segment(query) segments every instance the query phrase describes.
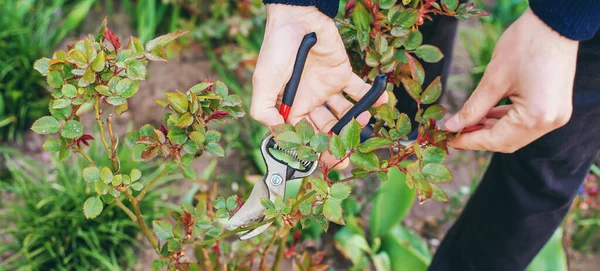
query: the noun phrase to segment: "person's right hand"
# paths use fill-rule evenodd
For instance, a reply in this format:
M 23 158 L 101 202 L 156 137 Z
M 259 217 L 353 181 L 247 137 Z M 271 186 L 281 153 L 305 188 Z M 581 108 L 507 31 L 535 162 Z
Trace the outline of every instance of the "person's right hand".
M 291 76 L 297 52 L 303 38 L 307 33 L 315 32 L 317 36 L 317 42 L 308 55 L 296 96 L 289 115 L 287 122 L 293 125 L 303 118 L 308 119 L 316 130 L 327 132 L 335 125 L 335 123 L 354 105 L 343 96 L 342 91 L 353 99 L 357 101 L 370 89 L 370 85 L 365 82 L 353 72 L 341 38 L 333 20 L 322 13 L 316 7 L 307 7 L 276 4 L 267 4 L 267 19 L 265 35 L 253 77 L 253 90 L 250 114 L 253 118 L 268 127 L 284 123 L 284 119 L 279 113 L 277 105 L 285 85 Z M 362 126 L 366 125 L 370 118 L 370 112 L 364 112 L 356 118 Z M 373 106 L 380 105 L 388 101 L 385 92 Z M 336 162 L 333 158 L 325 154 L 322 159 L 330 165 Z

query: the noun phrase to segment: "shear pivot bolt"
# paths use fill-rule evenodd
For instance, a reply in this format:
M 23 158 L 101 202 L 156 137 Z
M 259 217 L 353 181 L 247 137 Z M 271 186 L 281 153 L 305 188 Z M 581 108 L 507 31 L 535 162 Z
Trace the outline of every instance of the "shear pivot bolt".
M 271 179 L 271 183 L 276 186 L 281 184 L 283 180 L 283 178 L 278 174 L 274 174 Z

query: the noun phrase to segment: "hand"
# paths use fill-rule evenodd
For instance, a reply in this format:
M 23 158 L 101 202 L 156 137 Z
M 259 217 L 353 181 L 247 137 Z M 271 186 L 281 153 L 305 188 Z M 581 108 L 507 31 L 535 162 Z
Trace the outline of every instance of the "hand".
M 337 121 L 354 105 L 343 96 L 342 91 L 353 99 L 357 101 L 370 89 L 370 85 L 365 82 L 353 72 L 341 38 L 333 20 L 320 12 L 314 7 L 306 7 L 275 4 L 267 4 L 267 19 L 265 35 L 253 77 L 253 90 L 250 114 L 255 119 L 268 127 L 285 122 L 279 113 L 277 105 L 278 99 L 283 93 L 284 86 L 291 76 L 297 51 L 304 35 L 314 31 L 317 36 L 317 43 L 309 53 L 295 99 L 287 123 L 294 124 L 304 118 L 308 119 L 316 130 L 328 132 Z M 356 118 L 361 125 L 366 125 L 370 118 L 369 112 L 364 112 Z M 388 101 L 385 93 L 374 105 L 380 105 Z M 332 164 L 336 161 L 325 154 L 323 157 L 328 164 Z
M 553 30 L 528 9 L 517 21 L 506 30 L 497 44 L 490 62 L 479 85 L 460 111 L 446 122 L 447 129 L 456 132 L 477 124 L 484 124 L 484 129 L 462 134 L 456 139 L 448 143 L 450 147 L 462 149 L 484 150 L 507 153 L 512 153 L 547 133 L 566 124 L 570 118 L 572 111 L 572 97 L 578 42 L 562 36 Z M 494 107 L 503 97 L 510 97 L 511 105 Z

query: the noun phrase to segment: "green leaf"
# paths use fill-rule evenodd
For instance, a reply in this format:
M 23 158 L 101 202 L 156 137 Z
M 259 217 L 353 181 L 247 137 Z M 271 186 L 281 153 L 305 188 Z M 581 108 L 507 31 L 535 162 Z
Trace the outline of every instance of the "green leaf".
M 214 155 L 218 157 L 224 157 L 224 149 L 217 143 L 211 142 L 207 144 L 206 143 L 205 150 Z
M 85 217 L 89 219 L 92 219 L 96 217 L 101 213 L 103 209 L 103 205 L 102 200 L 98 197 L 89 197 L 84 203 L 83 209 Z
M 183 113 L 187 112 L 188 108 L 188 101 L 186 95 L 180 92 L 173 92 L 169 93 L 166 93 L 169 104 L 173 109 L 174 110 L 179 113 Z
M 302 142 L 307 143 L 310 141 L 314 134 L 314 131 L 312 126 L 306 118 L 304 118 L 297 123 L 296 122 L 295 129 L 296 133 L 300 136 Z
M 329 143 L 329 151 L 336 159 L 340 159 L 344 157 L 346 154 L 346 150 L 339 136 L 334 134 L 335 135 L 332 135 L 330 140 Z
M 379 5 L 381 9 L 388 9 L 394 6 L 396 2 L 396 0 L 379 0 Z
M 315 134 L 310 141 L 310 146 L 315 152 L 320 153 L 325 152 L 327 149 L 329 141 L 329 135 L 325 133 L 321 132 Z
M 177 252 L 183 249 L 183 244 L 177 239 L 170 239 L 167 243 L 168 251 L 173 252 Z
M 408 50 L 414 50 L 420 46 L 422 42 L 423 38 L 422 34 L 421 33 L 418 29 L 414 29 L 416 30 L 411 31 L 405 43 L 405 49 Z
M 438 100 L 441 94 L 442 90 L 442 88 L 440 76 L 439 76 L 434 79 L 421 95 L 421 102 L 424 104 L 429 104 L 433 103 Z
M 31 129 L 35 132 L 39 134 L 50 134 L 58 132 L 60 128 L 60 123 L 56 118 L 49 116 L 44 116 L 35 121 L 32 126 Z
M 270 199 L 266 198 L 261 198 L 260 201 L 261 205 L 267 209 L 275 209 L 275 205 L 274 204 Z
M 352 13 L 352 19 L 356 28 L 361 32 L 362 31 L 366 32 L 370 32 L 370 22 L 372 21 L 372 17 L 370 13 L 361 2 L 357 2 Z
M 130 172 L 130 177 L 132 182 L 135 182 L 141 178 L 142 174 L 140 170 L 136 168 L 133 168 Z
M 458 6 L 459 1 L 457 0 L 441 0 L 441 4 L 446 6 L 449 10 L 453 10 L 454 12 Z
M 187 141 L 188 137 L 188 135 L 183 132 L 177 132 L 173 130 L 170 130 L 167 135 L 168 138 L 172 143 L 181 145 L 185 143 Z
M 44 144 L 43 147 L 46 152 L 55 152 L 60 151 L 60 150 L 62 147 L 62 145 L 59 138 L 48 138 Z
M 147 42 L 145 47 L 147 51 L 152 51 L 155 47 L 160 46 L 164 46 L 170 42 L 187 33 L 189 31 L 184 31 L 180 30 L 160 36 L 154 39 Z
M 187 180 L 192 180 L 192 181 L 196 180 L 196 174 L 195 170 L 191 167 L 187 166 L 182 166 L 182 171 L 184 178 L 189 179 Z
M 397 37 L 403 37 L 409 35 L 410 31 L 409 29 L 400 27 L 394 27 L 391 31 L 392 36 Z M 403 55 L 403 52 L 402 53 Z
M 155 220 L 151 223 L 153 224 L 153 229 L 158 238 L 162 241 L 164 241 L 173 238 L 172 227 L 172 226 L 169 222 L 160 220 Z
M 113 97 L 108 97 L 106 100 L 108 103 L 114 106 L 116 106 L 123 105 L 127 103 L 127 100 L 124 98 L 116 96 L 111 96 Z
M 202 132 L 198 131 L 194 131 L 189 134 L 189 138 L 195 143 L 199 145 L 204 145 L 206 138 L 204 134 Z
M 446 113 L 446 109 L 443 106 L 436 104 L 435 105 L 429 106 L 424 112 L 422 116 L 423 119 L 427 120 L 431 119 L 440 120 L 444 117 Z
M 111 94 L 108 87 L 103 85 L 96 85 L 94 89 L 99 93 L 105 96 L 110 96 Z
M 35 70 L 37 70 L 41 75 L 46 76 L 48 75 L 48 69 L 50 65 L 50 59 L 43 57 L 45 58 L 41 58 L 35 61 L 33 66 Z
M 289 124 L 285 123 L 283 124 L 281 124 L 273 126 L 272 127 L 274 134 L 277 135 L 287 131 L 291 131 L 293 132 L 295 131 L 295 127 Z
M 424 61 L 430 63 L 436 63 L 440 61 L 443 57 L 444 56 L 440 49 L 434 46 L 430 45 L 421 45 L 415 51 L 416 55 Z
M 189 112 L 187 112 L 182 115 L 181 115 L 176 124 L 176 126 L 181 128 L 185 128 L 189 126 L 193 123 L 194 120 L 192 116 Z
M 222 82 L 221 81 L 217 81 L 215 84 L 214 90 L 213 91 L 222 98 L 224 99 L 225 98 L 228 96 L 228 89 L 226 85 Z
M 77 90 L 73 85 L 69 84 L 65 84 L 64 86 L 63 84 L 61 91 L 63 95 L 69 98 L 73 98 L 76 97 L 77 93 Z
M 397 225 L 392 228 L 388 234 L 382 238 L 382 250 L 388 252 L 392 267 L 391 270 L 405 270 L 416 271 L 421 270 L 426 271 L 431 260 L 431 255 L 426 243 L 417 235 L 416 235 L 401 225 Z
M 347 184 L 341 183 L 336 183 L 331 186 L 330 191 L 330 197 L 340 200 L 346 199 L 350 194 L 351 192 L 351 188 Z
M 362 179 L 367 177 L 369 174 L 369 172 L 365 170 L 357 168 L 356 168 L 351 171 L 351 172 L 354 177 Z
M 399 133 L 404 136 L 407 136 L 412 130 L 410 119 L 405 113 L 401 113 L 399 118 L 397 119 L 396 128 Z
M 63 84 L 64 79 L 63 78 L 60 72 L 56 71 L 50 71 L 48 74 L 47 78 L 47 82 L 51 87 L 56 88 L 60 88 Z
M 301 214 L 307 216 L 311 214 L 312 210 L 312 203 L 307 200 L 306 200 L 302 202 L 301 202 L 299 206 L 299 211 L 300 209 Z
M 108 191 L 109 187 L 103 182 L 97 181 L 95 182 L 94 183 L 94 191 L 99 195 L 104 195 L 108 193 Z
M 431 198 L 436 201 L 441 202 L 446 202 L 448 201 L 448 197 L 442 189 L 436 185 L 430 183 L 429 185 L 431 186 L 432 190 L 432 194 Z
M 390 168 L 387 174 L 389 179 L 380 185 L 376 196 L 373 202 L 370 212 L 369 227 L 374 238 L 381 238 L 385 236 L 393 226 L 399 224 L 408 213 L 413 205 L 416 194 L 415 190 L 412 190 L 407 187 L 405 180 L 406 175 L 396 168 Z M 394 209 L 389 207 L 394 205 Z
M 113 178 L 113 174 L 111 170 L 107 167 L 103 167 L 100 171 L 100 180 L 101 180 L 106 183 L 110 183 L 111 182 Z
M 83 177 L 85 181 L 91 183 L 95 182 L 100 179 L 100 171 L 97 167 L 93 166 L 88 167 L 84 168 L 83 173 Z
M 350 157 L 350 162 L 355 165 L 359 168 L 366 170 L 377 170 L 379 167 L 379 160 L 376 154 L 372 153 L 368 153 L 354 152 Z
M 129 79 L 136 80 L 145 80 L 146 78 L 146 68 L 145 64 L 141 61 L 133 61 L 128 64 L 128 65 L 126 69 L 126 74 Z
M 568 263 L 567 258 L 564 247 L 562 242 L 563 238 L 563 228 L 559 227 L 554 233 L 550 239 L 538 253 L 533 260 L 529 265 L 526 270 L 527 271 L 549 270 L 558 271 L 568 271 Z
M 376 37 L 374 41 L 375 50 L 380 54 L 383 55 L 386 51 L 388 48 L 388 43 L 386 38 L 382 36 L 379 32 Z
M 213 83 L 211 82 L 204 82 L 197 84 L 190 88 L 190 91 L 193 93 L 197 94 L 202 92 L 208 88 L 209 87 L 213 85 Z
M 360 144 L 358 148 L 358 151 L 364 153 L 368 153 L 380 148 L 394 144 L 391 140 L 383 138 L 373 137 Z
M 323 196 L 327 195 L 327 191 L 328 187 L 327 183 L 323 178 L 317 177 L 309 177 L 309 180 L 308 180 L 311 184 L 313 189 L 315 190 L 318 195 Z
M 449 182 L 452 178 L 452 176 L 450 172 L 444 165 L 437 163 L 427 163 L 429 164 L 425 164 L 422 168 L 421 171 L 425 176 L 428 179 L 437 184 L 440 183 L 444 183 Z
M 340 134 L 340 138 L 342 143 L 346 149 L 347 150 L 355 149 L 359 144 L 360 142 L 360 135 L 361 129 L 360 125 L 356 119 L 352 119 L 342 130 Z
M 318 157 L 313 151 L 310 147 L 306 146 L 302 146 L 297 150 L 298 158 L 298 159 L 308 161 L 315 161 L 319 158 Z
M 318 225 L 322 227 L 325 232 L 327 232 L 329 224 L 329 222 L 325 217 L 321 216 L 314 216 L 313 219 Z
M 67 148 L 62 148 L 59 152 L 59 157 L 58 155 L 59 161 L 63 162 L 69 159 L 72 153 L 71 149 Z
M 411 8 L 407 8 L 409 9 L 406 9 L 402 12 L 399 15 L 393 23 L 400 26 L 401 27 L 408 28 L 414 25 L 416 22 L 418 18 L 418 10 Z
M 81 87 L 86 87 L 95 82 L 96 77 L 95 74 L 91 68 L 92 67 L 88 67 L 85 71 L 83 75 L 80 79 L 78 83 L 78 86 Z
M 69 139 L 77 138 L 81 137 L 83 134 L 83 126 L 79 121 L 73 120 L 68 120 L 64 125 L 61 131 L 61 135 L 66 138 L 71 138 Z
M 341 207 L 341 203 L 339 200 L 332 198 L 328 198 L 325 202 L 323 208 L 323 213 L 324 215 L 328 220 L 340 225 L 345 225 L 344 218 L 343 220 L 342 213 L 343 211 Z
M 94 60 L 91 64 L 91 68 L 96 72 L 100 72 L 104 69 L 105 65 L 105 55 L 103 51 L 100 51 Z
M 443 161 L 445 159 L 446 153 L 443 149 L 433 146 L 429 146 L 424 150 L 422 154 L 422 158 L 423 164 L 432 163 L 439 163 Z
M 122 174 L 118 174 L 114 176 L 111 183 L 112 183 L 113 186 L 118 186 L 122 184 L 123 184 L 123 179 L 124 179 Z
M 421 92 L 422 90 L 421 86 L 418 81 L 412 79 L 402 78 L 402 83 L 405 89 L 412 98 L 416 100 L 419 100 L 421 96 Z
M 134 183 L 130 186 L 133 190 L 138 191 L 142 190 L 143 188 L 143 184 L 139 182 L 135 183 Z
M 139 83 L 138 81 L 134 81 L 128 78 L 122 78 L 117 84 L 115 88 L 115 93 L 124 98 L 129 98 L 131 97 L 138 91 L 139 87 Z
M 298 133 L 289 131 L 287 131 L 280 134 L 279 134 L 274 138 L 277 145 L 287 150 L 292 150 L 296 149 L 301 146 L 302 142 L 302 138 L 301 137 Z
M 365 59 L 366 64 L 371 67 L 378 67 L 381 59 L 381 55 L 375 52 L 367 52 Z
M 222 197 L 220 196 L 215 199 L 213 203 L 214 208 L 219 209 L 225 209 L 226 207 L 226 200 Z
M 60 99 L 54 100 L 52 103 L 52 109 L 58 109 L 65 108 L 71 105 L 71 100 L 66 98 L 62 98 Z

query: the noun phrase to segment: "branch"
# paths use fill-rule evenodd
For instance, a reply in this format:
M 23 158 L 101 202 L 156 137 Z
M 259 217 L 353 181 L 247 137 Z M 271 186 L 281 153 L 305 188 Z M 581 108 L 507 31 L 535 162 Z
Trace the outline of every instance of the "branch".
M 163 177 L 167 172 L 167 168 L 165 166 L 160 173 L 160 174 L 150 181 L 146 186 L 140 193 L 137 197 L 136 199 L 138 202 L 142 200 L 147 193 L 157 181 Z
M 112 162 L 113 168 L 115 172 L 119 172 L 120 168 L 118 159 L 116 151 L 118 143 L 113 131 L 112 122 L 112 114 L 109 114 L 107 121 L 108 130 L 112 146 L 110 152 L 110 158 Z
M 107 153 L 110 153 L 111 151 L 110 147 L 106 139 L 104 129 L 104 124 L 101 119 L 100 106 L 100 104 L 101 96 L 96 96 L 95 107 L 94 105 L 95 111 L 96 119 L 100 129 L 101 140 L 103 143 L 106 149 Z
M 121 200 L 117 197 L 115 197 L 115 201 L 117 206 L 121 208 L 132 220 L 134 223 L 137 222 L 137 219 L 135 215 L 128 207 L 123 204 Z
M 128 199 L 132 205 L 134 210 L 136 221 L 142 232 L 146 237 L 147 239 L 159 254 L 160 254 L 158 243 L 154 236 L 152 232 L 148 227 L 145 222 L 139 206 L 138 202 L 131 194 L 126 191 L 123 192 Z

